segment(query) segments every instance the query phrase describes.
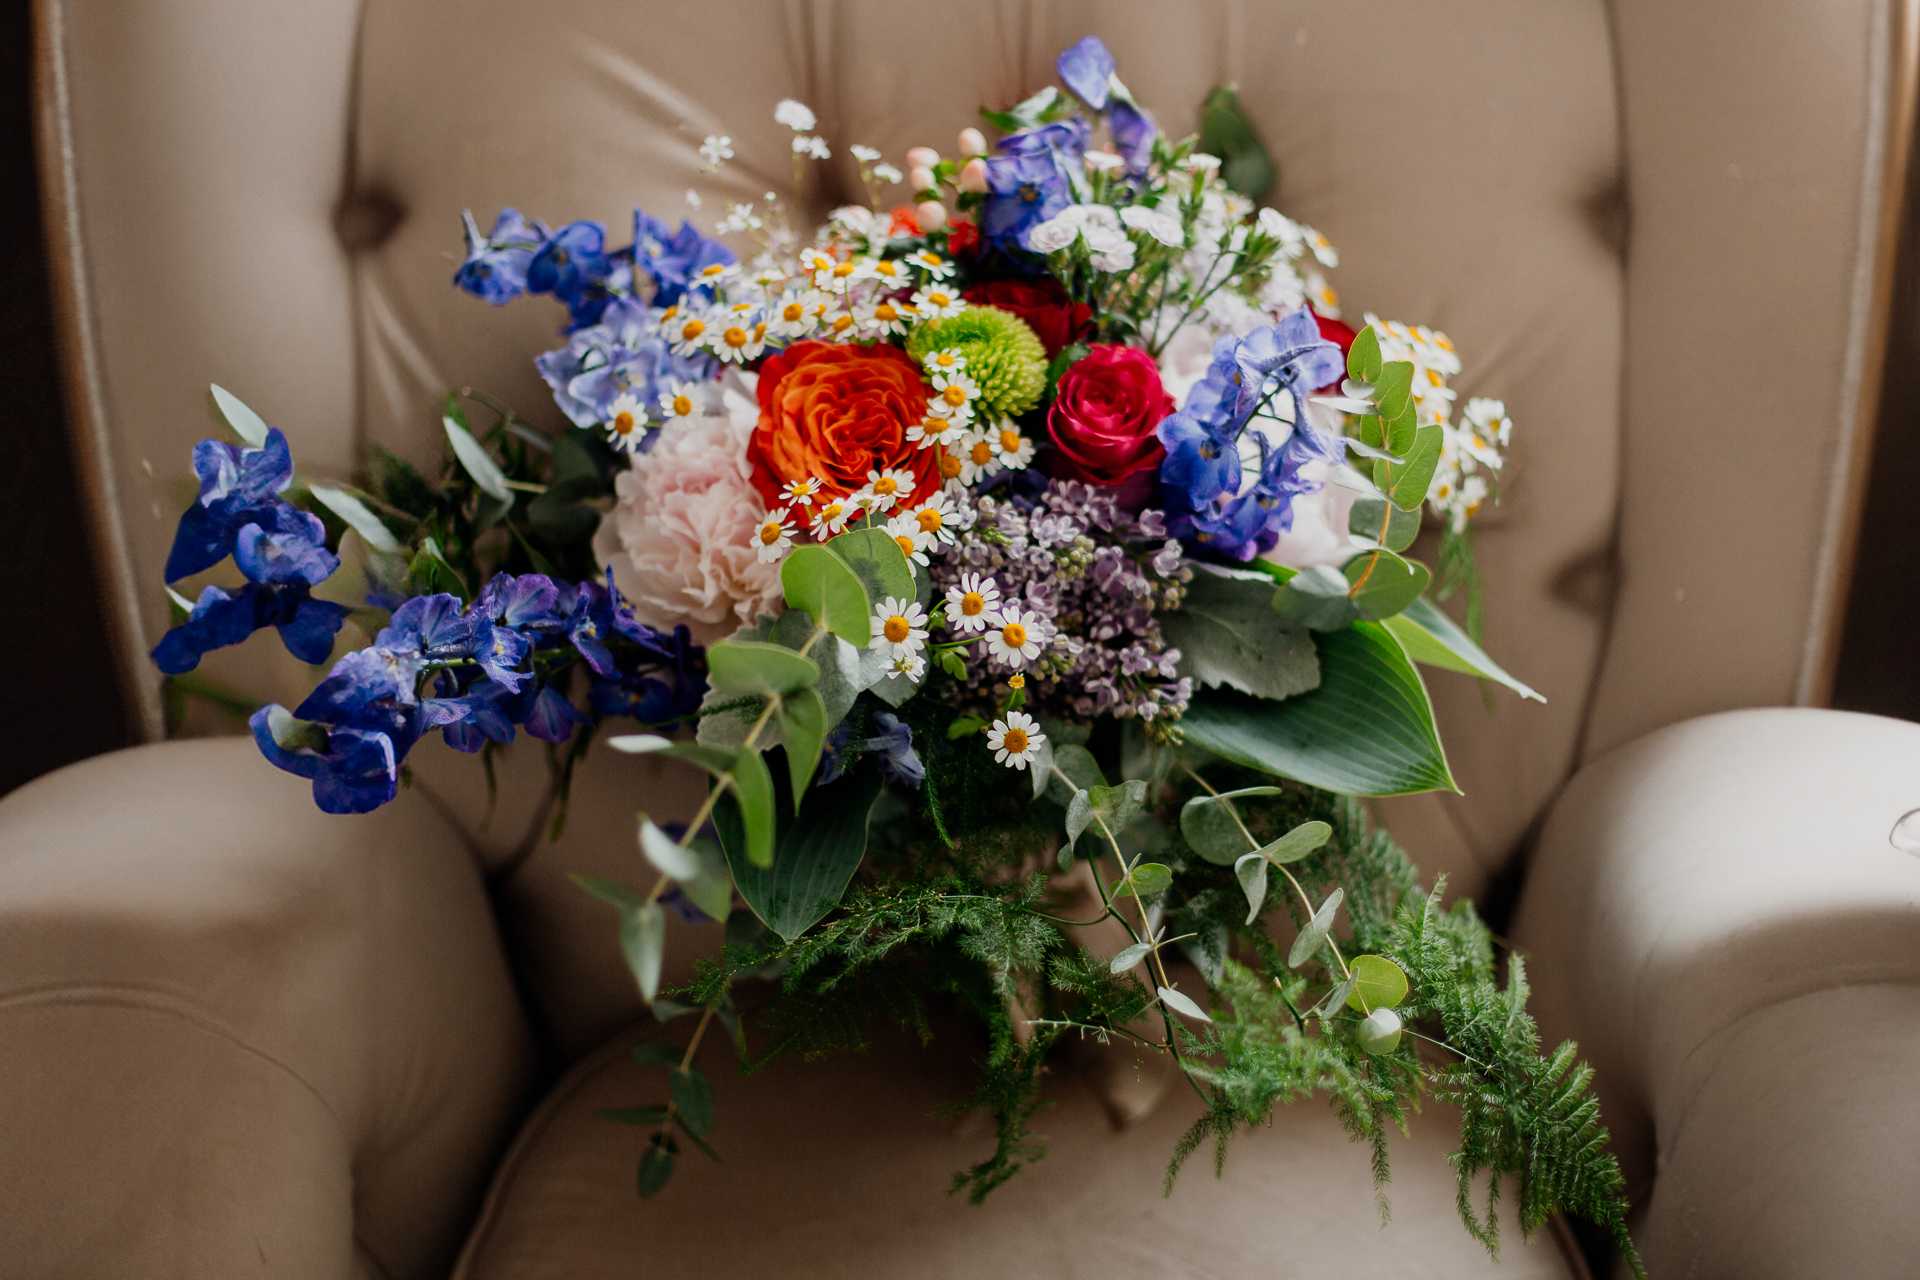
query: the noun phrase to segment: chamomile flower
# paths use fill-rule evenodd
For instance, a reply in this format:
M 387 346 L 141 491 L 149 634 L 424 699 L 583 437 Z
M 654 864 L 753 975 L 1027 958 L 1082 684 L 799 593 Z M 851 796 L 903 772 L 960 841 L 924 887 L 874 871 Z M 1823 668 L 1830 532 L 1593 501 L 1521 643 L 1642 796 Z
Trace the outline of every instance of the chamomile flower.
M 949 492 L 965 492 L 965 484 L 962 479 L 965 464 L 961 450 L 972 443 L 964 435 L 950 442 L 943 442 L 937 451 L 936 466 L 945 490 Z
M 796 339 L 803 338 L 813 331 L 830 305 L 830 301 L 824 294 L 809 290 L 789 290 L 770 309 L 769 332 L 781 337 Z
M 994 750 L 996 761 L 1009 767 L 1024 771 L 1035 758 L 1039 747 L 1045 740 L 1045 736 L 1032 717 L 1023 712 L 1013 711 L 1007 713 L 1004 719 L 996 719 L 989 728 L 987 738 L 989 749 Z
M 991 433 L 991 441 L 995 448 L 997 461 L 1003 466 L 1011 470 L 1020 470 L 1028 466 L 1034 455 L 1033 442 L 1004 422 L 999 429 Z
M 958 478 L 963 485 L 971 485 L 984 478 L 991 477 L 1001 469 L 998 452 L 994 441 L 983 435 L 976 434 L 965 438 L 959 455 L 960 467 Z
M 826 498 L 809 513 L 809 528 L 817 540 L 839 534 L 848 520 L 855 514 L 856 508 L 849 502 L 836 498 Z
M 823 315 L 822 323 L 827 339 L 835 341 L 850 341 L 860 336 L 859 321 L 855 312 L 844 310 Z
M 697 408 L 694 384 L 677 380 L 668 383 L 665 389 L 659 394 L 658 403 L 661 415 L 668 424 L 681 422 L 694 416 Z
M 927 285 L 913 295 L 912 301 L 916 309 L 926 319 L 946 318 L 958 314 L 968 306 L 962 298 L 943 283 L 934 282 Z
M 767 324 L 756 321 L 749 315 L 744 317 L 727 316 L 725 327 L 710 330 L 709 349 L 722 361 L 748 362 L 758 357 L 765 348 Z
M 885 531 L 900 547 L 903 555 L 911 562 L 924 567 L 928 566 L 928 550 L 935 540 L 917 521 L 913 513 L 903 511 L 889 519 L 884 527 Z
M 609 443 L 623 452 L 632 453 L 638 449 L 646 434 L 647 421 L 640 400 L 632 394 L 623 394 L 615 399 L 608 408 L 606 423 Z
M 837 259 L 828 251 L 817 249 L 802 252 L 799 257 L 799 267 L 802 272 L 812 274 L 831 271 L 837 263 Z
M 921 532 L 927 535 L 932 543 L 951 545 L 955 542 L 956 517 L 957 513 L 952 499 L 942 491 L 936 491 L 932 496 L 913 506 L 906 514 L 917 524 Z
M 788 482 L 783 488 L 783 494 L 789 503 L 804 507 L 810 507 L 817 497 L 822 496 L 823 486 L 821 481 L 811 478 Z
M 945 373 L 958 372 L 965 370 L 967 362 L 966 356 L 957 348 L 945 348 L 928 353 L 923 362 L 923 366 L 929 376 Z
M 910 497 L 916 484 L 913 473 L 904 469 L 881 469 L 868 471 L 867 484 L 854 496 L 857 504 L 882 512 L 890 511 L 898 503 Z
M 828 269 L 815 271 L 815 287 L 843 294 L 855 284 L 868 277 L 865 272 L 866 259 L 855 258 L 833 263 Z
M 1036 614 L 1010 605 L 989 615 L 989 626 L 985 634 L 990 657 L 1011 668 L 1021 668 L 1038 657 L 1046 643 L 1045 622 Z
M 963 427 L 952 416 L 929 411 L 922 421 L 908 428 L 904 436 L 908 442 L 916 443 L 922 448 L 945 444 L 957 449 L 965 432 Z
M 909 255 L 903 260 L 911 263 L 924 274 L 929 281 L 944 281 L 953 273 L 954 267 L 950 262 L 930 250 L 923 250 Z
M 876 607 L 871 618 L 871 638 L 868 648 L 885 651 L 890 658 L 914 658 L 924 646 L 928 636 L 927 616 L 919 604 L 911 598 L 899 598 L 888 596 Z
M 907 288 L 912 284 L 912 280 L 908 269 L 902 261 L 879 259 L 869 259 L 867 270 L 867 277 L 876 281 L 890 290 Z
M 684 357 L 689 357 L 704 353 L 708 343 L 709 319 L 684 311 L 667 334 L 673 354 Z
M 978 385 L 961 369 L 951 369 L 934 373 L 931 378 L 935 393 L 932 403 L 944 406 L 941 411 L 958 415 L 970 416 L 974 404 L 980 397 Z
M 786 510 L 766 512 L 753 536 L 758 560 L 763 563 L 780 560 L 792 546 L 792 535 L 794 531 L 790 523 L 790 513 Z
M 917 683 L 924 675 L 926 668 L 926 659 L 916 656 L 894 658 L 888 666 L 889 675 L 900 676 Z
M 1000 595 L 996 580 L 990 576 L 970 572 L 962 574 L 957 585 L 949 588 L 946 595 L 946 617 L 948 623 L 954 630 L 965 633 L 980 633 L 990 625 L 989 619 L 998 610 Z
M 855 314 L 857 323 L 866 334 L 882 336 L 905 333 L 910 321 L 908 314 L 889 301 L 881 300 L 857 309 Z

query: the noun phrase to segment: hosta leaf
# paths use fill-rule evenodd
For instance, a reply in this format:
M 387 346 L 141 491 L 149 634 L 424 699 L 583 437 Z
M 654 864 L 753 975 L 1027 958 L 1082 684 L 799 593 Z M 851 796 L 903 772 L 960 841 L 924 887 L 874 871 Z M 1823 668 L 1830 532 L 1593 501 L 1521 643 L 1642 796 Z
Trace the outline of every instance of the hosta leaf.
M 769 867 L 748 860 L 739 807 L 730 796 L 716 805 L 713 817 L 738 889 L 755 914 L 780 936 L 790 942 L 827 914 L 840 900 L 866 849 L 868 816 L 882 787 L 879 766 L 866 758 L 834 783 L 810 787 L 791 819 L 789 770 L 782 768 L 772 777 L 779 808 L 777 853 Z
M 1161 615 L 1162 631 L 1169 645 L 1180 650 L 1179 670 L 1200 685 L 1231 688 L 1270 699 L 1282 699 L 1314 688 L 1319 682 L 1318 660 L 1311 638 L 1302 627 L 1276 614 L 1271 606 L 1275 592 L 1271 578 L 1258 572 L 1222 570 L 1198 563 L 1180 610 Z

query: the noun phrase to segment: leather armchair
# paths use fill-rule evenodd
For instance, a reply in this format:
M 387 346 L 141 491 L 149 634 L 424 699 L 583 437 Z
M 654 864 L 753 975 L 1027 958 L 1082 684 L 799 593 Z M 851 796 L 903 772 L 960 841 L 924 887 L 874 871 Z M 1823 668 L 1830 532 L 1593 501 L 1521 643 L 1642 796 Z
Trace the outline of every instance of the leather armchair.
M 1920 727 L 1822 710 L 1874 414 L 1915 87 L 1916 0 L 1851 0 L 1757 11 L 1720 0 L 1496 0 L 1455 10 L 1314 0 L 1243 3 L 706 3 L 144 0 L 39 0 L 37 97 L 70 403 L 124 681 L 161 737 L 150 649 L 166 619 L 159 571 L 208 380 L 232 387 L 290 433 L 304 468 L 344 476 L 374 442 L 424 462 L 438 455 L 434 398 L 468 384 L 550 414 L 529 362 L 557 321 L 534 304 L 496 313 L 447 287 L 461 206 L 623 221 L 634 202 L 663 213 L 699 184 L 712 205 L 778 184 L 787 162 L 765 115 L 780 96 L 807 100 L 837 146 L 943 144 L 979 103 L 1007 101 L 1046 77 L 1053 52 L 1090 29 L 1110 43 L 1132 88 L 1181 132 L 1212 85 L 1234 80 L 1281 168 L 1280 200 L 1343 249 L 1337 283 L 1352 305 L 1445 328 L 1519 423 L 1507 497 L 1480 534 L 1492 651 L 1553 701 L 1487 711 L 1471 681 L 1436 675 L 1432 688 L 1464 795 L 1383 803 L 1380 814 L 1423 866 L 1472 896 L 1504 891 L 1530 848 L 1514 937 L 1529 953 L 1544 1036 L 1577 1038 L 1596 1063 L 1655 1275 L 1894 1274 L 1920 1249 L 1904 1193 L 1920 1170 L 1893 1128 L 1914 1043 L 1916 865 L 1885 834 L 1920 798 Z M 1235 1149 L 1221 1184 L 1191 1170 L 1166 1202 L 1157 1187 L 1181 1105 L 1117 1134 L 1069 1081 L 1044 1126 L 1055 1153 L 978 1211 L 943 1198 L 946 1173 L 976 1158 L 984 1131 L 926 1115 L 960 1090 L 964 1039 L 734 1079 L 714 1050 L 725 1166 L 689 1162 L 667 1196 L 633 1199 L 634 1136 L 590 1117 L 648 1087 L 624 1055 L 651 1027 L 622 968 L 609 919 L 565 873 L 632 874 L 631 811 L 688 812 L 702 782 L 644 760 L 587 757 L 564 836 L 548 840 L 545 762 L 516 750 L 490 804 L 471 761 L 422 748 L 409 791 L 376 817 L 327 818 L 240 740 L 155 742 L 60 771 L 0 801 L 0 1257 L 19 1275 L 542 1276 L 630 1269 L 696 1277 L 778 1265 L 791 1275 L 1245 1273 L 1378 1266 L 1465 1277 L 1493 1267 L 1453 1220 L 1445 1113 L 1429 1113 L 1396 1152 L 1393 1226 L 1378 1226 L 1361 1154 L 1309 1103 Z M 291 703 L 313 675 L 271 646 L 246 646 L 209 667 L 226 684 Z M 1577 1275 L 1576 1256 L 1510 1241 L 1502 1274 Z M 731 132 L 741 157 L 716 183 L 696 175 L 706 132 Z M 673 967 L 718 944 L 712 926 L 674 933 Z M 732 1204 L 754 1205 L 753 1231 L 721 1226 Z

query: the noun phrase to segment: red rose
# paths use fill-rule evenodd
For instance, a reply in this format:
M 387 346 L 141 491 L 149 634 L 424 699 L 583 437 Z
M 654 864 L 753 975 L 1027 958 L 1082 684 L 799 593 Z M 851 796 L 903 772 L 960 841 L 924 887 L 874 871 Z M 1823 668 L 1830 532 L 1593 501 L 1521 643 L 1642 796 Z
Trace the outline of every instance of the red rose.
M 1356 330 L 1339 320 L 1326 317 L 1314 312 L 1314 316 L 1321 339 L 1337 343 L 1344 358 L 1358 335 Z M 1328 386 L 1337 387 L 1341 379 L 1336 379 Z M 1323 392 L 1327 388 L 1320 388 Z
M 1154 358 L 1141 349 L 1111 344 L 1098 344 L 1062 374 L 1048 419 L 1048 429 L 1059 451 L 1054 468 L 1057 477 L 1110 487 L 1159 464 L 1165 454 L 1154 429 L 1176 407 L 1164 388 Z
M 789 482 L 810 479 L 822 481 L 830 495 L 843 498 L 866 484 L 869 470 L 903 468 L 915 474 L 914 496 L 928 496 L 940 487 L 934 449 L 922 449 L 904 437 L 909 427 L 922 421 L 932 391 L 915 362 L 891 345 L 854 346 L 802 340 L 764 362 L 756 390 L 761 413 L 746 450 L 754 485 L 771 509 L 784 505 L 782 489 Z
M 1012 313 L 1027 323 L 1041 340 L 1049 359 L 1087 334 L 1091 327 L 1092 311 L 1086 304 L 1070 303 L 1062 286 L 1050 275 L 1037 281 L 1001 280 L 971 287 L 961 295 L 966 301 L 979 305 L 990 305 Z
M 980 238 L 977 225 L 972 221 L 957 216 L 948 222 L 949 234 L 947 244 L 948 254 L 955 258 L 970 259 L 978 249 Z

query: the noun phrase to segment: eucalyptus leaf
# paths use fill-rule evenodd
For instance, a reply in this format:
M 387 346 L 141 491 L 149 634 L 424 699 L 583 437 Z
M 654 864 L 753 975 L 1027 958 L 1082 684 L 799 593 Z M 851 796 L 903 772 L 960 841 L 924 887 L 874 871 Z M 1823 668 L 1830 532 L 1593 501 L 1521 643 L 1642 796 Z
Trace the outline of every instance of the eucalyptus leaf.
M 836 536 L 825 544 L 827 549 L 844 561 L 861 581 L 872 606 L 876 607 L 887 596 L 905 599 L 917 596 L 916 576 L 910 563 L 896 541 L 882 529 L 853 529 Z
M 676 880 L 686 880 L 697 876 L 703 871 L 698 856 L 676 842 L 642 813 L 639 818 L 638 831 L 639 845 L 645 857 L 658 871 Z
M 644 1199 L 649 1199 L 665 1187 L 672 1175 L 675 1157 L 673 1152 L 657 1141 L 650 1141 L 642 1152 L 637 1171 L 637 1186 L 639 1195 Z
M 1349 512 L 1348 533 L 1366 538 L 1390 551 L 1402 552 L 1411 544 L 1420 530 L 1421 514 L 1417 508 L 1409 510 L 1398 507 L 1384 497 L 1361 497 L 1356 500 Z
M 1295 574 L 1271 595 L 1271 607 L 1287 618 L 1316 631 L 1336 631 L 1346 628 L 1361 616 L 1359 607 L 1348 595 L 1350 584 L 1340 571 L 1329 565 L 1320 565 Z
M 1132 944 L 1122 950 L 1111 959 L 1109 966 L 1110 973 L 1117 974 L 1129 971 L 1142 962 L 1152 948 L 1152 943 L 1143 941 Z
M 1176 990 L 1165 986 L 1159 986 L 1156 991 L 1161 1000 L 1170 1008 L 1183 1015 L 1207 1022 L 1213 1021 L 1191 998 Z
M 779 697 L 798 689 L 811 687 L 820 680 L 820 667 L 810 659 L 785 646 L 768 642 L 725 639 L 707 648 L 709 682 L 715 692 L 724 697 Z
M 1318 659 L 1311 638 L 1301 626 L 1274 615 L 1272 579 L 1258 572 L 1222 570 L 1198 562 L 1180 610 L 1161 615 L 1162 631 L 1168 644 L 1180 650 L 1179 672 L 1203 686 L 1232 688 L 1269 699 L 1283 699 L 1315 688 L 1319 681 Z
M 674 743 L 657 753 L 685 762 L 697 765 L 716 777 L 727 775 L 733 771 L 738 752 L 694 743 Z
M 1333 924 L 1338 909 L 1344 897 L 1344 889 L 1336 888 L 1316 911 L 1311 919 L 1296 938 L 1289 953 L 1288 964 L 1290 968 L 1297 968 L 1315 955 L 1325 942 Z
M 1318 635 L 1323 681 L 1318 689 L 1277 704 L 1227 690 L 1198 691 L 1180 724 L 1188 742 L 1240 764 L 1346 795 L 1393 795 L 1455 788 L 1437 732 L 1424 685 L 1391 632 L 1379 623 L 1357 622 L 1348 629 Z
M 1076 793 L 1075 803 L 1083 793 L 1088 799 L 1088 823 L 1097 821 L 1116 837 L 1130 827 L 1145 807 L 1147 788 L 1143 780 L 1125 780 L 1121 784 L 1111 787 L 1096 785 L 1083 792 Z
M 513 492 L 507 487 L 505 476 L 486 449 L 462 426 L 450 416 L 443 418 L 443 425 L 457 460 L 478 487 L 489 496 L 501 502 L 512 503 Z
M 1313 1011 L 1324 1021 L 1330 1019 L 1346 1001 L 1358 985 L 1358 977 L 1350 973 L 1342 982 L 1331 991 Z
M 1371 1055 L 1391 1053 L 1399 1044 L 1403 1027 L 1402 1020 L 1392 1009 L 1382 1008 L 1376 1010 L 1360 1022 L 1355 1032 L 1356 1042 L 1363 1051 Z
M 695 876 L 680 881 L 680 890 L 704 914 L 717 922 L 727 919 L 731 908 L 733 884 L 724 853 L 715 843 L 703 837 L 696 837 L 688 846 L 699 860 L 700 870 Z
M 1053 738 L 1049 735 L 1042 738 L 1028 767 L 1032 787 L 1031 800 L 1038 801 L 1057 780 L 1053 778 L 1054 746 Z
M 233 394 L 217 384 L 210 384 L 210 392 L 220 417 L 249 447 L 262 448 L 267 443 L 269 428 L 263 418 Z
M 1155 862 L 1146 862 L 1134 866 L 1127 875 L 1116 881 L 1113 887 L 1115 892 L 1130 891 L 1144 899 L 1162 893 L 1172 884 L 1172 870 L 1163 864 Z
M 758 750 L 747 749 L 737 752 L 732 769 L 732 789 L 737 802 L 744 834 L 744 849 L 747 860 L 752 866 L 763 868 L 771 866 L 775 855 L 777 820 L 774 786 L 763 757 Z
M 1437 423 L 1430 423 L 1418 427 L 1413 446 L 1408 452 L 1404 463 L 1375 460 L 1373 468 L 1374 483 L 1394 502 L 1402 507 L 1416 507 L 1424 501 L 1441 453 L 1443 431 Z
M 582 874 L 571 874 L 569 878 L 581 889 L 598 899 L 620 909 L 637 908 L 644 904 L 645 896 L 628 886 L 608 878 Z
M 1076 790 L 1068 806 L 1065 821 L 1067 839 L 1066 850 L 1070 858 L 1077 845 L 1077 840 L 1093 822 L 1093 807 L 1089 791 L 1082 789 Z
M 1184 935 L 1168 941 L 1178 942 L 1182 952 L 1209 984 L 1217 985 L 1223 977 L 1225 962 L 1229 955 L 1230 939 L 1224 923 L 1214 920 L 1203 927 L 1199 933 Z
M 650 1002 L 658 992 L 664 948 L 665 921 L 663 908 L 656 902 L 622 909 L 619 933 L 622 950 L 629 968 L 637 983 L 644 1001 Z
M 1220 796 L 1196 796 L 1186 802 L 1181 811 L 1180 823 L 1182 835 L 1188 845 L 1206 861 L 1219 865 L 1233 865 L 1240 856 L 1254 850 L 1232 805 L 1232 793 Z
M 784 817 L 791 807 L 786 801 L 790 788 L 788 771 L 782 768 L 773 777 L 773 786 L 780 794 L 777 854 L 771 867 L 756 865 L 746 857 L 746 842 L 739 806 L 731 795 L 715 806 L 714 819 L 737 887 L 755 915 L 784 940 L 792 941 L 827 914 L 839 901 L 865 853 L 869 815 L 883 784 L 879 767 L 871 758 L 864 758 L 837 781 L 810 787 L 791 819 Z
M 814 774 L 829 728 L 826 709 L 819 694 L 812 688 L 800 688 L 782 699 L 775 714 L 780 721 L 794 795 L 803 795 Z
M 1284 865 L 1297 861 L 1322 847 L 1332 835 L 1332 829 L 1326 822 L 1311 820 L 1297 826 L 1279 838 L 1258 851 L 1264 860 L 1274 865 Z
M 643 1041 L 633 1047 L 630 1055 L 635 1063 L 641 1066 L 666 1066 L 670 1068 L 677 1068 L 684 1057 L 684 1051 L 669 1044 L 658 1041 Z
M 1243 855 L 1234 864 L 1235 874 L 1249 903 L 1249 911 L 1244 923 L 1250 926 L 1254 923 L 1264 905 L 1267 890 L 1268 862 L 1258 852 Z
M 401 551 L 401 545 L 384 523 L 358 496 L 348 490 L 331 486 L 313 485 L 309 490 L 313 497 L 350 527 L 375 551 L 391 554 Z
M 688 1131 L 697 1137 L 705 1138 L 712 1129 L 714 1097 L 710 1081 L 697 1067 L 675 1068 L 669 1075 L 670 1095 L 679 1117 Z
M 1377 621 L 1400 613 L 1424 593 L 1431 580 L 1431 573 L 1420 562 L 1405 560 L 1389 551 L 1379 550 L 1358 555 L 1344 566 L 1343 574 L 1351 585 L 1349 595 L 1364 619 Z
M 1420 663 L 1494 680 L 1525 697 L 1544 703 L 1545 698 L 1504 671 L 1447 615 L 1428 599 L 1421 598 L 1385 624 L 1404 647 L 1409 657 Z
M 1367 325 L 1359 333 L 1350 347 L 1347 356 L 1348 376 L 1356 381 L 1371 384 L 1381 375 L 1382 359 L 1377 335 L 1371 325 Z
M 804 609 L 815 619 L 824 619 L 829 631 L 857 647 L 867 647 L 872 637 L 871 611 L 880 601 L 870 599 L 865 586 L 845 560 L 822 545 L 794 546 L 781 566 L 781 583 L 788 606 Z
M 1414 365 L 1409 361 L 1396 360 L 1383 362 L 1379 374 L 1368 380 L 1374 387 L 1374 397 L 1382 417 L 1394 417 L 1410 404 Z
M 1046 793 L 1058 803 L 1066 805 L 1071 802 L 1074 791 L 1105 785 L 1105 778 L 1096 760 L 1084 746 L 1066 742 L 1055 746 L 1051 762 L 1066 778 L 1065 782 L 1049 768 L 1045 785 Z M 1047 740 L 1053 741 L 1050 733 Z
M 643 733 L 613 736 L 607 739 L 607 745 L 615 750 L 631 754 L 645 754 L 661 752 L 670 749 L 674 744 L 672 740 L 660 735 Z
M 1405 998 L 1409 989 L 1409 981 L 1404 971 L 1391 960 L 1379 955 L 1363 954 L 1352 959 L 1348 965 L 1354 981 L 1354 988 L 1343 1001 L 1356 1012 L 1369 1013 L 1374 1010 L 1396 1008 Z

